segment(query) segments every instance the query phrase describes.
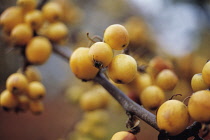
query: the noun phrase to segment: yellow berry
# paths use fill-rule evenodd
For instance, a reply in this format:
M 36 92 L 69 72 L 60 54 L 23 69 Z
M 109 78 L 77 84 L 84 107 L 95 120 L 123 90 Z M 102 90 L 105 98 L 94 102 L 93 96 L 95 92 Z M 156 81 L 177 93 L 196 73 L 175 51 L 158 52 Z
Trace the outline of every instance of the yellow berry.
M 103 108 L 107 106 L 108 102 L 108 98 L 106 94 L 108 94 L 103 92 L 98 92 L 94 90 L 92 92 L 92 90 L 82 95 L 82 97 L 80 99 L 80 106 L 83 110 L 88 111 L 90 111 Z
M 132 81 L 135 77 L 137 73 L 137 64 L 134 58 L 128 55 L 124 54 L 119 54 L 114 57 L 108 67 L 108 74 L 109 76 L 115 83 L 126 84 Z
M 139 96 L 144 89 L 149 86 L 152 85 L 152 79 L 150 75 L 146 73 L 141 74 L 143 73 L 139 74 L 137 74 L 133 80 L 129 83 L 128 82 L 127 87 L 132 91 L 133 91 Z
M 25 95 L 21 95 L 17 97 L 18 101 L 18 104 L 16 108 L 21 111 L 27 111 L 29 108 L 29 102 L 30 102 L 29 98 Z
M 32 66 L 28 66 L 25 71 L 24 73 L 28 81 L 28 82 L 37 81 L 41 81 L 42 78 L 41 75 L 40 71 L 36 68 Z
M 11 74 L 7 79 L 6 82 L 6 87 L 8 91 L 14 94 L 25 94 L 27 92 L 28 86 L 28 82 L 26 77 L 24 77 L 26 76 L 20 73 L 15 73 Z
M 105 67 L 107 67 L 110 63 L 112 60 L 113 56 L 113 52 L 111 47 L 107 44 L 103 42 L 97 42 L 93 44 L 90 48 L 89 52 L 89 56 L 92 61 L 94 66 L 98 68 Z
M 3 12 L 0 17 L 0 24 L 3 25 L 3 29 L 7 32 L 9 32 L 17 25 L 23 22 L 23 13 L 22 8 L 21 8 L 17 6 L 13 6 L 8 8 L 4 11 Z
M 39 82 L 35 81 L 30 83 L 29 82 L 28 90 L 28 94 L 29 98 L 36 100 L 38 99 L 42 99 L 46 94 L 46 90 L 43 84 Z
M 16 96 L 7 90 L 4 90 L 0 95 L 0 106 L 1 106 L 5 109 L 7 110 L 12 109 L 14 109 L 18 104 L 18 100 Z
M 140 100 L 143 106 L 148 109 L 154 110 L 158 108 L 165 100 L 165 95 L 163 91 L 160 87 L 153 85 L 154 86 L 149 86 L 144 89 L 140 95 Z
M 44 110 L 44 106 L 42 102 L 43 101 L 37 100 L 31 100 L 29 104 L 29 108 L 32 113 L 36 115 L 37 115 L 41 114 Z
M 147 70 L 150 75 L 154 78 L 156 78 L 157 74 L 163 70 L 165 69 L 169 69 L 172 70 L 173 68 L 173 64 L 171 63 L 172 62 L 159 56 L 157 56 L 153 58 L 149 61 L 148 68 Z
M 67 37 L 68 33 L 68 29 L 66 25 L 64 23 L 60 22 L 56 22 L 49 24 L 46 31 L 46 35 L 51 41 L 55 42 L 59 42 L 63 40 Z
M 50 21 L 48 22 L 53 22 L 61 19 L 63 12 L 61 7 L 58 3 L 54 2 L 49 2 L 45 4 L 42 9 L 42 12 L 46 20 Z
M 30 11 L 35 9 L 37 5 L 37 0 L 17 0 L 16 4 L 21 7 L 22 7 L 22 9 L 26 12 Z
M 165 130 L 168 134 L 172 136 L 177 135 L 184 131 L 189 124 L 190 118 L 187 107 L 183 102 L 176 100 L 169 100 L 165 102 L 159 107 L 159 108 L 157 112 L 157 123 L 158 127 L 162 130 Z
M 192 94 L 191 98 L 189 99 L 188 106 L 189 113 L 192 119 L 196 120 L 194 121 L 203 122 L 209 122 L 210 120 L 210 110 L 209 112 L 210 106 L 210 91 L 206 90 L 202 90 L 198 91 Z
M 209 88 L 209 85 L 205 83 L 204 79 L 203 81 L 202 73 L 198 73 L 194 75 L 191 80 L 191 86 L 194 92 L 201 90 L 204 90 Z
M 88 52 L 89 52 L 89 48 L 81 47 L 80 47 L 76 49 L 72 54 L 69 61 L 70 67 L 72 71 L 75 75 L 76 77 L 80 79 L 85 80 L 85 81 L 94 79 L 97 74 L 99 70 L 95 67 L 93 66 L 92 62 L 89 57 Z
M 30 25 L 32 29 L 37 30 L 42 26 L 44 22 L 44 18 L 41 12 L 42 11 L 36 10 L 32 10 L 34 11 L 31 11 L 25 14 L 24 19 L 25 23 L 29 24 Z
M 34 64 L 42 64 L 46 62 L 50 56 L 51 55 L 52 47 L 51 43 L 50 42 L 47 38 L 39 36 L 35 37 L 33 37 L 26 47 L 26 56 L 29 62 L 33 63 Z
M 202 70 L 202 72 L 203 80 L 204 80 L 206 84 L 210 85 L 210 61 L 208 61 L 204 66 Z
M 137 139 L 134 134 L 131 133 L 127 131 L 120 131 L 116 133 L 112 136 L 111 140 L 137 140 Z
M 168 69 L 165 69 L 163 70 L 159 73 L 158 74 L 156 78 L 156 84 L 164 90 L 173 90 L 176 85 L 178 81 L 178 79 L 176 75 L 173 71 Z
M 28 24 L 24 23 L 20 24 L 19 24 L 14 27 L 11 32 L 10 36 L 12 41 L 15 41 L 13 42 L 17 45 L 26 45 L 31 39 L 33 35 L 33 32 L 31 28 Z
M 120 50 L 124 49 L 128 46 L 129 42 L 129 36 L 127 31 L 125 27 L 119 24 L 113 24 L 106 28 L 105 32 L 104 33 L 104 42 L 110 45 L 111 48 L 115 50 Z

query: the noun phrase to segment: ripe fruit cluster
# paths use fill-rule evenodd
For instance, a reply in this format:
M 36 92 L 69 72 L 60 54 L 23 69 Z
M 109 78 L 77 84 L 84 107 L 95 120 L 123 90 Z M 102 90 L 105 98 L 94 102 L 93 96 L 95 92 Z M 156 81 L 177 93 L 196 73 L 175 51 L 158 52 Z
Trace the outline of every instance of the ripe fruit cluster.
M 106 28 L 104 35 L 103 42 L 96 42 L 88 48 L 82 47 L 76 49 L 73 53 L 69 61 L 70 67 L 75 75 L 80 79 L 85 80 L 85 81 L 94 79 L 100 69 L 105 68 L 107 68 L 107 72 L 110 79 L 114 81 L 115 83 L 126 84 L 132 81 L 134 78 L 137 72 L 137 64 L 134 58 L 128 55 L 124 54 L 119 54 L 114 56 L 114 54 L 113 50 L 122 50 L 126 48 L 128 46 L 129 42 L 129 37 L 127 31 L 124 26 L 123 26 L 119 24 L 113 24 Z
M 176 100 L 169 100 L 162 104 L 158 110 L 157 115 L 157 124 L 160 129 L 164 130 L 169 133 L 168 134 L 173 136 L 179 134 L 186 129 L 187 125 L 188 126 L 191 119 L 198 122 L 205 123 L 209 123 L 210 119 L 210 115 L 209 111 L 210 105 L 209 101 L 210 99 L 210 93 L 209 89 L 210 85 L 208 81 L 209 81 L 209 74 L 210 62 L 208 61 L 204 66 L 202 70 L 202 73 L 195 73 L 191 80 L 191 85 L 192 89 L 194 92 L 190 97 L 188 102 L 188 106 L 186 106 L 183 102 Z M 176 119 L 178 118 L 183 118 L 181 119 Z
M 209 89 L 210 85 L 209 79 L 210 77 L 209 75 L 210 63 L 209 61 L 203 66 L 202 73 L 198 73 L 193 76 L 191 80 L 191 85 L 194 92 L 190 98 L 188 104 L 188 108 L 191 118 L 196 121 L 204 123 L 210 121 L 210 115 L 209 111 L 210 105 L 209 99 L 210 101 L 210 93 Z
M 37 0 L 17 0 L 17 5 L 8 8 L 1 14 L 0 19 L 0 24 L 3 28 L 4 33 L 13 43 L 15 47 L 24 49 L 24 54 L 29 63 L 34 64 L 42 64 L 46 62 L 50 56 L 52 51 L 52 46 L 51 42 L 55 42 L 58 43 L 62 42 L 66 38 L 68 34 L 68 30 L 65 24 L 61 22 L 62 16 L 62 10 L 61 6 L 57 3 L 53 2 L 49 2 L 44 5 L 41 10 L 36 9 L 37 5 Z
M 6 88 L 0 95 L 0 106 L 4 109 L 8 111 L 12 110 L 16 112 L 25 112 L 29 110 L 34 114 L 39 114 L 43 112 L 44 108 L 42 101 L 42 100 L 46 93 L 46 90 L 44 86 L 41 82 L 41 76 L 38 70 L 34 67 L 30 66 L 31 67 L 27 67 L 26 72 L 25 70 L 24 75 L 21 70 L 17 72 L 12 74 L 7 78 L 6 83 Z
M 41 78 L 39 72 L 31 65 L 40 65 L 45 63 L 49 58 L 52 52 L 52 43 L 62 43 L 66 38 L 68 34 L 68 30 L 66 25 L 61 22 L 63 13 L 63 10 L 59 4 L 55 2 L 48 2 L 44 4 L 40 11 L 37 7 L 37 0 L 16 0 L 16 6 L 10 7 L 3 11 L 0 17 L 0 25 L 2 26 L 3 32 L 10 40 L 12 42 L 15 49 L 19 49 L 25 60 L 23 68 L 16 73 L 11 74 L 8 78 L 6 82 L 6 88 L 0 95 L 0 105 L 6 110 L 13 110 L 17 112 L 24 112 L 28 110 L 35 114 L 39 114 L 43 112 L 44 108 L 42 100 L 46 93 L 46 90 L 44 86 L 41 82 Z
M 178 81 L 178 77 L 176 75 L 173 70 L 173 65 L 167 61 L 158 56 L 155 57 L 149 61 L 148 66 L 145 71 L 146 72 L 138 72 L 133 80 L 129 83 L 126 86 L 130 92 L 129 92 L 128 96 L 135 100 L 141 104 L 147 109 L 152 110 L 156 110 L 165 100 L 166 92 L 171 91 L 174 89 Z
M 106 140 L 107 138 L 108 129 L 107 125 L 110 120 L 110 119 L 107 108 L 110 103 L 110 97 L 106 90 L 101 87 L 97 85 L 91 86 L 91 89 L 88 90 L 79 86 L 74 86 L 70 88 L 67 92 L 67 96 L 69 97 L 72 102 L 73 99 L 74 103 L 79 103 L 80 108 L 84 111 L 82 119 L 75 125 L 75 129 L 74 130 L 70 135 L 71 135 L 71 139 L 86 139 L 88 138 L 94 140 L 100 139 L 101 140 Z

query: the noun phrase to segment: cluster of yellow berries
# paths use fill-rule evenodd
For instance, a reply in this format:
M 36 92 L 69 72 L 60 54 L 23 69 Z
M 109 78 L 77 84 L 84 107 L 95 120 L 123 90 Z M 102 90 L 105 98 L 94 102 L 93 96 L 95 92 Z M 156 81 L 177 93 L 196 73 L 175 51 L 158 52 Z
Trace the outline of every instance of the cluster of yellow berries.
M 180 133 L 185 130 L 187 126 L 188 126 L 191 119 L 198 122 L 204 123 L 208 123 L 210 120 L 210 115 L 209 111 L 210 105 L 209 99 L 210 101 L 210 93 L 209 89 L 210 85 L 209 79 L 210 71 L 209 73 L 210 67 L 210 62 L 208 61 L 204 66 L 202 70 L 202 73 L 198 73 L 193 76 L 191 80 L 191 86 L 194 93 L 190 96 L 187 107 L 183 102 L 176 100 L 169 100 L 162 104 L 158 110 L 157 115 L 157 124 L 159 128 L 164 130 L 170 134 L 171 135 L 176 135 Z
M 59 4 L 53 1 L 45 3 L 40 11 L 38 8 L 38 0 L 17 0 L 16 5 L 8 8 L 1 14 L 0 19 L 0 24 L 2 27 L 4 33 L 9 39 L 13 44 L 14 48 L 21 49 L 26 63 L 22 70 L 16 73 L 11 74 L 8 78 L 6 82 L 6 88 L 0 95 L 0 104 L 4 109 L 17 111 L 15 112 L 30 110 L 35 114 L 43 113 L 44 107 L 41 99 L 45 96 L 46 90 L 44 86 L 41 82 L 41 78 L 39 72 L 31 65 L 40 65 L 46 62 L 50 56 L 52 52 L 52 42 L 59 43 L 65 40 L 68 34 L 68 30 L 66 25 L 61 22 L 63 13 L 63 10 Z
M 35 67 L 31 66 L 30 66 L 25 70 L 24 75 L 20 69 L 18 72 L 12 74 L 7 78 L 6 83 L 6 88 L 0 95 L 0 106 L 9 111 L 12 110 L 16 112 L 25 112 L 29 110 L 34 114 L 39 114 L 43 112 L 44 108 L 42 100 L 43 98 L 46 94 L 46 90 L 44 86 L 41 82 L 41 76 L 39 72 Z
M 61 6 L 57 3 L 53 2 L 49 2 L 44 5 L 41 10 L 37 9 L 37 0 L 17 0 L 17 5 L 8 8 L 1 14 L 0 19 L 0 24 L 3 28 L 4 33 L 6 34 L 14 45 L 15 46 L 24 47 L 25 51 L 25 55 L 28 61 L 32 64 L 42 64 L 47 61 L 52 51 L 52 46 L 51 42 L 56 42 L 56 43 L 60 42 L 66 38 L 68 34 L 68 30 L 65 24 L 61 22 L 62 14 L 62 10 Z
M 126 48 L 128 46 L 129 42 L 129 38 L 128 33 L 125 27 L 119 24 L 113 24 L 106 28 L 104 35 L 103 42 L 97 42 L 93 44 L 90 48 L 80 47 L 75 50 L 71 56 L 69 63 L 70 63 L 70 67 L 74 74 L 80 79 L 85 80 L 85 81 L 94 79 L 94 78 L 97 74 L 101 68 L 107 68 L 108 75 L 111 79 L 112 80 L 117 83 L 124 84 L 131 82 L 134 78 L 137 72 L 137 64 L 134 58 L 128 55 L 124 54 L 119 54 L 115 56 L 113 50 L 122 50 Z

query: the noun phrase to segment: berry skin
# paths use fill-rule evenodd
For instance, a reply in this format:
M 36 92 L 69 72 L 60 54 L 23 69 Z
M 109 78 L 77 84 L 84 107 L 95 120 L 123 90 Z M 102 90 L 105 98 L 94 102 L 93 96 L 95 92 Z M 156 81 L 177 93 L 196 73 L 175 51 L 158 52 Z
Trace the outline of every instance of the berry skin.
M 134 134 L 131 133 L 126 131 L 121 131 L 116 133 L 112 136 L 111 140 L 137 140 L 137 139 Z
M 210 120 L 210 111 L 209 113 L 210 105 L 210 91 L 206 90 L 202 90 L 198 91 L 192 94 L 191 98 L 189 99 L 188 106 L 189 113 L 192 119 L 196 120 L 194 121 L 203 122 L 209 122 Z
M 176 85 L 178 81 L 178 79 L 176 75 L 173 71 L 168 69 L 165 69 L 163 70 L 157 75 L 156 80 L 156 84 L 164 90 L 173 90 Z
M 31 39 L 33 35 L 33 32 L 31 28 L 28 24 L 24 23 L 20 24 L 19 24 L 14 27 L 11 32 L 11 35 L 10 35 L 12 42 L 13 40 L 15 44 L 18 45 L 26 45 Z
M 22 8 L 25 12 L 27 12 L 35 9 L 37 5 L 37 0 L 17 0 L 16 4 Z
M 208 61 L 204 66 L 202 70 L 202 75 L 204 80 L 206 84 L 210 85 L 210 61 Z
M 79 48 L 78 48 L 73 52 L 69 61 L 69 64 L 72 71 L 75 75 L 76 77 L 85 81 L 94 79 L 94 78 L 97 74 L 99 70 L 95 67 L 93 66 L 92 62 L 89 57 L 88 52 L 89 52 L 89 48 L 81 47 Z
M 169 100 L 165 102 L 159 107 L 159 108 L 157 112 L 157 123 L 158 127 L 162 130 L 165 130 L 169 135 L 174 136 L 179 134 L 184 131 L 189 124 L 190 118 L 187 107 L 183 102 L 176 100 Z
M 103 42 L 97 42 L 93 44 L 90 48 L 89 52 L 89 56 L 92 61 L 94 66 L 98 68 L 105 67 L 107 67 L 110 63 L 112 60 L 113 56 L 113 52 L 111 47 L 107 44 Z
M 134 58 L 128 55 L 124 54 L 118 54 L 120 55 L 116 55 L 112 60 L 109 66 L 108 67 L 108 74 L 109 76 L 115 83 L 126 84 L 132 81 L 135 77 L 137 73 L 137 64 Z
M 44 106 L 42 102 L 43 101 L 37 100 L 31 100 L 29 104 L 29 110 L 35 115 L 40 115 L 44 110 Z
M 7 110 L 14 109 L 18 104 L 18 100 L 16 96 L 7 90 L 4 90 L 0 95 L 0 106 Z
M 15 6 L 7 8 L 1 15 L 0 18 L 0 24 L 4 26 L 3 27 L 4 31 L 9 32 L 17 25 L 23 22 L 23 13 L 22 8 L 21 8 L 17 6 Z
M 113 24 L 106 28 L 105 32 L 104 33 L 104 42 L 110 45 L 111 48 L 115 50 L 122 50 L 126 48 L 128 46 L 129 42 L 129 36 L 127 31 L 125 27 L 119 24 Z
M 198 73 L 194 75 L 191 80 L 191 86 L 194 92 L 201 90 L 204 90 L 209 88 L 209 85 L 205 83 L 204 79 L 203 81 L 202 73 Z
M 110 97 L 106 95 L 108 95 L 106 91 L 103 89 L 99 90 L 101 89 L 95 89 L 93 90 L 86 92 L 88 93 L 83 94 L 81 98 L 80 99 L 80 106 L 83 110 L 88 111 L 90 111 L 103 108 L 107 106 L 108 102 L 108 97 Z
M 43 84 L 39 82 L 35 81 L 30 83 L 29 82 L 28 90 L 28 94 L 29 98 L 34 100 L 41 99 L 45 96 L 46 92 L 46 90 Z
M 29 98 L 25 95 L 21 95 L 17 97 L 18 101 L 18 104 L 16 108 L 19 112 L 20 111 L 24 112 L 28 110 L 29 108 L 29 102 L 30 102 Z
M 34 67 L 32 66 L 28 66 L 25 71 L 24 73 L 29 83 L 33 81 L 39 81 L 40 82 L 42 78 L 41 75 L 40 71 Z
M 139 96 L 144 89 L 149 86 L 152 85 L 152 79 L 150 75 L 146 73 L 140 74 L 139 73 L 135 76 L 134 80 L 132 80 L 129 84 L 128 82 L 127 86 L 129 89 L 129 90 L 133 91 Z
M 26 77 L 24 77 L 26 76 L 20 73 L 14 73 L 8 77 L 6 81 L 6 86 L 7 90 L 15 95 L 24 94 L 27 92 L 28 86 L 28 82 Z
M 64 23 L 60 22 L 55 22 L 50 24 L 49 23 L 49 27 L 48 25 L 46 32 L 46 36 L 52 41 L 55 42 L 59 42 L 66 38 L 68 34 L 68 29 L 66 25 Z
M 46 20 L 48 20 L 50 22 L 54 22 L 60 20 L 62 16 L 63 12 L 62 8 L 61 7 L 58 3 L 54 2 L 49 2 L 45 4 L 42 9 L 42 12 Z
M 143 106 L 148 109 L 152 110 L 156 110 L 165 100 L 165 95 L 163 91 L 160 87 L 153 85 L 154 86 L 149 86 L 144 89 L 140 95 L 140 100 Z
M 50 42 L 47 38 L 39 36 L 35 36 L 37 37 L 33 37 L 26 47 L 26 56 L 29 62 L 33 63 L 34 64 L 42 64 L 46 62 L 50 56 L 52 51 L 52 46 Z
M 150 60 L 148 66 L 149 64 L 148 70 L 147 70 L 150 75 L 155 78 L 159 72 L 160 72 L 165 69 L 171 69 L 172 71 L 173 67 L 173 63 L 172 65 L 171 61 L 165 59 L 159 56 L 157 56 L 155 57 Z
M 44 18 L 41 12 L 42 11 L 36 10 L 32 10 L 34 11 L 27 12 L 24 17 L 25 24 L 26 23 L 30 25 L 32 29 L 37 30 L 42 26 L 44 22 Z

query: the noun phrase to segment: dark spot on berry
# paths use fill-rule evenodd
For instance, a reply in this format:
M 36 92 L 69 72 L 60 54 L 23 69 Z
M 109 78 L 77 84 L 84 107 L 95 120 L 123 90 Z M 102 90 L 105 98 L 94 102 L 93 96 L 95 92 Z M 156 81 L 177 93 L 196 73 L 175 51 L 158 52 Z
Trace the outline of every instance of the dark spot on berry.
M 126 44 L 125 44 L 121 46 L 123 47 L 122 48 L 126 47 Z
M 123 82 L 121 80 L 117 79 L 116 82 L 117 83 L 122 84 Z

